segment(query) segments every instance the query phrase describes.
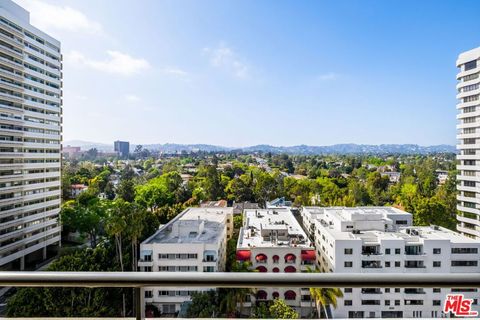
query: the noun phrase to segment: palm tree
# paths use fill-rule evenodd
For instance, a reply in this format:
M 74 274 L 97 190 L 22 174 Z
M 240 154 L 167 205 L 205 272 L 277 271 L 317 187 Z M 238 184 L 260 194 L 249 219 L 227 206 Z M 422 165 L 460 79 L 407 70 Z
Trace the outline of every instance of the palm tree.
M 136 272 L 138 269 L 138 249 L 139 245 L 138 240 L 141 237 L 144 225 L 145 214 L 145 210 L 136 204 L 132 203 L 127 203 L 127 214 L 125 218 L 126 220 L 126 232 L 131 241 L 132 271 Z M 133 304 L 135 307 L 135 297 L 136 293 L 133 289 Z
M 251 288 L 237 288 L 235 289 L 229 289 L 225 295 L 222 301 L 222 307 L 226 314 L 231 314 L 237 309 L 237 305 L 239 305 L 239 311 L 240 315 L 242 314 L 246 295 L 251 295 L 255 293 L 255 289 Z M 256 272 L 257 270 L 252 269 L 252 265 L 250 261 L 246 262 L 239 262 L 235 263 L 232 269 L 232 272 Z
M 124 207 L 125 201 L 120 199 L 113 202 L 108 211 L 107 222 L 105 225 L 105 230 L 108 235 L 114 237 L 117 257 L 122 273 L 124 270 L 123 258 L 122 245 L 122 233 L 124 233 L 127 226 L 124 216 Z M 122 294 L 122 304 L 123 316 L 125 317 L 126 313 L 125 294 Z
M 338 288 L 309 288 L 311 298 L 315 303 L 316 308 L 319 319 L 321 315 L 321 309 L 322 307 L 326 318 L 328 318 L 327 307 L 332 306 L 335 308 L 337 307 L 337 298 L 343 297 L 343 292 Z M 306 270 L 311 273 L 320 271 L 317 269 L 314 270 L 309 268 Z

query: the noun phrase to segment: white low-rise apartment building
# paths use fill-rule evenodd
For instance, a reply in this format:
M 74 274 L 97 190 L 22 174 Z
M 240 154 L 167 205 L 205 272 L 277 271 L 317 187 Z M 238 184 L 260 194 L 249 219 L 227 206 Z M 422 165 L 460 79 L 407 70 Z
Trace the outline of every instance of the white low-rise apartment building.
M 336 207 L 303 207 L 301 213 L 305 226 L 313 237 L 318 255 L 317 264 L 323 272 L 354 273 L 399 273 L 399 277 L 403 273 L 480 273 L 479 260 L 480 242 L 441 227 L 420 227 L 412 226 L 412 215 L 399 209 L 388 207 L 358 207 L 354 208 Z M 479 294 L 477 289 L 466 290 L 431 288 L 379 288 L 373 289 L 343 288 L 344 296 L 339 302 L 336 309 L 331 310 L 334 318 L 369 318 L 380 317 L 384 318 L 401 317 L 421 318 L 426 317 L 445 317 L 442 310 L 446 295 L 450 293 L 462 293 L 467 298 L 475 299 L 473 309 L 479 310 L 478 304 Z
M 203 207 L 201 208 L 188 208 L 168 223 L 164 225 L 153 235 L 140 244 L 139 271 L 164 272 L 220 272 L 225 271 L 227 237 L 231 236 L 233 228 L 233 207 Z M 186 308 L 186 302 L 190 301 L 191 289 L 172 287 L 162 288 L 148 287 L 143 289 L 145 305 L 153 305 L 164 315 L 175 315 Z M 196 288 L 195 291 L 202 291 L 208 290 L 212 288 Z
M 307 271 L 307 267 L 315 268 L 315 251 L 311 243 L 290 209 L 285 207 L 266 209 L 245 209 L 243 215 L 243 226 L 240 231 L 237 247 L 237 261 L 241 262 L 250 261 L 253 268 L 261 272 L 277 272 L 286 273 Z M 247 308 L 260 301 L 268 301 L 277 298 L 284 299 L 287 304 L 291 306 L 302 316 L 307 317 L 311 315 L 312 307 L 308 288 L 296 289 L 259 288 L 252 302 L 245 305 Z

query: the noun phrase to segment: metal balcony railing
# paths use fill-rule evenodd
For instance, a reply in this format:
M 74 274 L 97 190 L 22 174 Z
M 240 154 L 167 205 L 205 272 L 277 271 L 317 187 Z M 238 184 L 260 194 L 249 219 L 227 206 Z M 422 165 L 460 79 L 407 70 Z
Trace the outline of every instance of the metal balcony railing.
M 141 306 L 141 287 L 184 287 L 243 288 L 275 287 L 282 288 L 288 287 L 295 288 L 327 287 L 370 288 L 388 287 L 393 288 L 457 288 L 461 289 L 480 288 L 480 273 L 454 273 L 418 274 L 414 273 L 402 274 L 380 274 L 350 273 L 346 274 L 332 273 L 271 273 L 226 273 L 218 272 L 212 273 L 190 272 L 0 272 L 0 287 L 6 286 L 19 287 L 85 287 L 89 288 L 108 287 L 135 288 L 136 304 L 135 302 L 136 319 L 142 319 Z

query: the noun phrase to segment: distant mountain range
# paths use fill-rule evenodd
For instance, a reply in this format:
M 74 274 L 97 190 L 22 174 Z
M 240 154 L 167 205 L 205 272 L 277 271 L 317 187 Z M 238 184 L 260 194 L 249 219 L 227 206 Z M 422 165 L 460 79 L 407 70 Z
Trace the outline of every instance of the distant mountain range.
M 263 152 L 280 153 L 308 155 L 321 154 L 419 154 L 442 153 L 456 153 L 456 148 L 452 145 L 419 146 L 415 144 L 386 144 L 376 145 L 354 144 L 337 144 L 329 146 L 310 146 L 306 145 L 286 146 L 257 145 L 248 147 L 236 148 L 203 144 L 175 144 L 168 143 L 164 144 L 146 144 L 142 146 L 152 151 L 160 151 L 166 153 L 175 153 L 183 151 L 189 152 L 204 151 L 208 152 L 223 151 Z M 83 150 L 87 150 L 91 148 L 95 148 L 100 151 L 109 152 L 113 151 L 113 142 L 111 145 L 100 143 L 76 140 L 66 141 L 62 145 L 78 146 Z M 136 144 L 131 144 L 130 148 L 132 153 L 135 148 Z

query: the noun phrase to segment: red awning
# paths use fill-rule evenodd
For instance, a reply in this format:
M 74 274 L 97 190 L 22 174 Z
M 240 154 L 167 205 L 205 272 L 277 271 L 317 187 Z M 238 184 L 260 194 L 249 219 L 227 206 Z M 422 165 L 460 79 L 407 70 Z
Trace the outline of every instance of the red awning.
M 249 250 L 238 250 L 236 253 L 236 259 L 239 261 L 245 261 L 250 260 L 251 255 L 251 251 Z
M 285 299 L 286 300 L 294 300 L 296 297 L 296 293 L 294 291 L 290 290 L 289 290 L 284 293 Z
M 272 271 L 276 273 L 278 273 L 280 271 L 278 267 L 275 267 L 275 269 L 274 267 Z
M 266 300 L 267 298 L 267 292 L 263 290 L 259 290 L 256 295 L 256 298 L 260 300 Z
M 284 272 L 289 273 L 291 273 L 296 272 L 296 268 L 292 266 L 287 266 L 284 270 Z
M 263 266 L 258 266 L 256 269 L 260 272 L 267 272 L 267 268 Z
M 285 256 L 285 260 L 289 261 L 293 261 L 296 260 L 296 256 L 293 254 L 286 254 Z
M 279 260 L 279 256 L 277 255 L 275 255 L 272 257 L 273 261 L 278 261 Z
M 275 291 L 275 292 L 272 293 L 272 297 L 275 298 L 279 298 L 279 293 Z
M 267 256 L 264 254 L 259 254 L 256 256 L 256 260 L 259 261 L 265 261 L 267 260 Z
M 314 250 L 302 250 L 301 255 L 301 259 L 304 261 L 312 261 L 316 260 L 316 254 Z

